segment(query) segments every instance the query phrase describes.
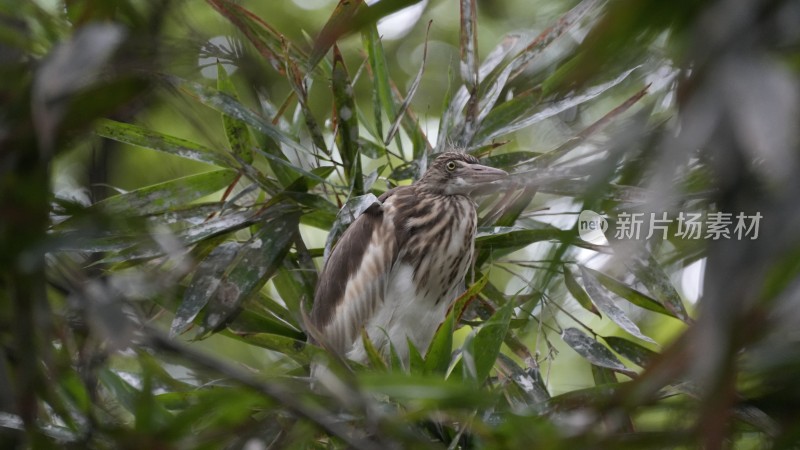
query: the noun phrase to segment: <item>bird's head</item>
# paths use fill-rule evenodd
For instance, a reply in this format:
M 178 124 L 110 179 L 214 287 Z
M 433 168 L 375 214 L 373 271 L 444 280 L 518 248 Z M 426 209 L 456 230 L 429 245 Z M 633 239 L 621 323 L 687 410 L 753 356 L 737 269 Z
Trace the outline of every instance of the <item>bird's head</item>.
M 467 195 L 477 188 L 486 183 L 506 178 L 509 174 L 502 170 L 479 164 L 478 159 L 465 153 L 455 152 L 444 152 L 437 157 L 423 176 L 416 184 L 417 188 L 429 192 L 446 195 Z

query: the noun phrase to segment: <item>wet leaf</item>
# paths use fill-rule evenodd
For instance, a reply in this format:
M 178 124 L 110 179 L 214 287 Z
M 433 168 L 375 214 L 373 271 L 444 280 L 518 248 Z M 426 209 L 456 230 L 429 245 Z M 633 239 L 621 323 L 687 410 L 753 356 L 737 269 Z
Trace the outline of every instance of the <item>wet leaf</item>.
M 397 117 L 391 126 L 383 144 L 388 146 L 398 130 L 403 118 L 406 117 L 411 102 L 419 86 L 422 76 L 424 72 L 427 59 L 428 43 L 428 36 L 432 22 L 429 22 L 426 32 L 426 39 L 424 44 L 422 60 L 420 68 L 410 86 L 407 94 L 399 109 Z
M 233 260 L 225 270 L 219 282 L 211 293 L 202 323 L 202 333 L 217 330 L 236 316 L 239 312 L 243 302 L 257 292 L 275 272 L 294 238 L 298 219 L 298 215 L 288 215 L 275 218 L 263 223 L 260 228 L 237 252 Z
M 455 300 L 448 313 L 444 321 L 435 334 L 426 354 L 424 366 L 424 372 L 428 374 L 432 373 L 436 373 L 444 375 L 449 367 L 451 358 L 453 339 L 453 332 L 457 323 L 469 301 L 481 291 L 488 281 L 488 277 L 484 276 L 469 287 L 466 291 Z
M 543 378 L 537 367 L 529 366 L 523 369 L 514 360 L 502 353 L 498 354 L 498 368 L 507 374 L 525 395 L 525 399 L 523 405 L 539 404 L 550 399 L 550 396 Z
M 570 270 L 566 265 L 563 268 L 564 273 L 565 285 L 567 289 L 583 308 L 591 312 L 599 317 L 602 317 L 600 313 L 594 305 L 591 299 L 584 289 L 580 286 Z
M 686 323 L 692 322 L 688 315 L 679 294 L 666 274 L 661 267 L 649 253 L 648 255 L 634 257 L 630 262 L 630 266 L 638 278 L 647 288 L 650 293 L 675 317 Z
M 96 204 L 96 208 L 101 208 L 110 213 L 122 213 L 130 215 L 147 215 L 166 211 L 183 206 L 195 200 L 223 189 L 236 178 L 236 173 L 229 170 L 217 170 L 189 176 L 150 186 L 111 197 Z
M 494 315 L 477 329 L 472 331 L 464 343 L 462 357 L 464 374 L 464 378 L 473 380 L 480 385 L 485 381 L 494 365 L 506 335 L 513 312 L 513 302 L 508 302 L 496 311 Z
M 358 120 L 351 82 L 341 54 L 337 46 L 334 46 L 334 58 L 332 74 L 332 84 L 337 128 L 336 141 L 344 168 L 345 176 L 349 184 L 353 187 L 352 195 L 362 195 L 364 191 L 364 184 L 360 156 L 361 152 L 360 148 Z
M 225 331 L 222 333 L 247 343 L 260 347 L 272 350 L 292 359 L 301 365 L 308 365 L 316 355 L 320 355 L 324 353 L 322 350 L 301 340 L 291 338 L 286 336 L 267 333 L 254 333 L 240 334 L 229 331 Z
M 569 346 L 590 363 L 597 366 L 611 369 L 620 373 L 628 375 L 635 376 L 635 372 L 625 367 L 623 363 L 607 348 L 576 328 L 566 328 L 562 334 L 562 338 Z
M 307 149 L 301 145 L 290 136 L 227 94 L 191 81 L 184 80 L 178 77 L 170 76 L 165 79 L 182 91 L 197 99 L 199 102 L 232 118 L 242 121 L 260 133 L 302 154 L 308 153 Z
M 580 266 L 583 283 L 591 299 L 601 312 L 627 332 L 632 335 L 647 342 L 655 343 L 655 341 L 642 333 L 638 327 L 614 302 L 605 292 L 593 274 L 587 268 Z
M 229 0 L 207 0 L 220 14 L 226 18 L 242 32 L 254 46 L 262 57 L 279 73 L 284 73 L 281 56 L 285 37 L 257 16 L 237 3 Z M 293 52 L 293 57 L 298 60 L 304 60 L 305 56 Z
M 477 131 L 473 145 L 478 146 L 483 145 L 495 139 L 534 124 L 574 107 L 592 100 L 624 81 L 636 68 L 632 68 L 622 73 L 612 80 L 587 89 L 583 93 L 569 96 L 563 99 L 547 104 L 543 104 L 529 96 L 518 96 L 498 106 L 489 113 Z
M 382 112 L 386 113 L 390 122 L 395 120 L 397 116 L 396 107 L 393 100 L 385 53 L 376 28 L 375 26 L 371 26 L 362 33 L 362 39 L 367 50 L 368 61 L 373 83 L 373 100 L 375 120 L 375 127 L 380 136 L 382 141 L 384 140 L 383 129 Z
M 362 342 L 371 368 L 383 372 L 388 370 L 386 363 L 380 353 L 376 348 L 369 337 L 365 329 L 362 328 L 360 337 Z
M 630 361 L 640 367 L 644 368 L 650 360 L 657 356 L 657 353 L 639 344 L 626 339 L 614 336 L 603 337 L 603 338 L 610 348 Z
M 589 268 L 584 268 L 588 271 L 595 277 L 600 284 L 610 291 L 633 304 L 648 310 L 675 317 L 675 315 L 669 311 L 662 305 L 650 297 L 642 293 L 607 275 Z
M 183 299 L 176 312 L 170 328 L 170 336 L 173 337 L 186 331 L 192 324 L 195 318 L 205 306 L 219 285 L 223 274 L 243 245 L 237 242 L 224 242 L 215 248 L 211 252 L 195 269 L 192 279 L 184 293 Z
M 120 142 L 155 150 L 196 161 L 226 167 L 231 166 L 232 160 L 225 155 L 193 142 L 161 133 L 135 125 L 115 121 L 108 119 L 99 119 L 94 132 L 100 136 Z
M 245 123 L 227 115 L 222 116 L 223 125 L 227 139 L 233 153 L 237 159 L 245 163 L 251 163 L 253 159 L 252 145 L 249 131 Z M 217 61 L 217 88 L 221 92 L 231 96 L 234 100 L 239 101 L 238 93 L 224 66 Z
M 536 58 L 555 40 L 566 33 L 586 15 L 590 11 L 602 3 L 600 0 L 583 0 L 569 11 L 559 18 L 557 22 L 543 31 L 516 56 L 513 61 L 513 65 L 515 69 L 513 77 L 519 76 L 527 67 Z
M 309 61 L 309 67 L 314 68 L 328 51 L 340 38 L 352 33 L 357 32 L 366 26 L 375 24 L 379 19 L 403 8 L 419 3 L 422 0 L 383 0 L 369 6 L 362 0 L 341 0 L 324 26 L 315 42 Z

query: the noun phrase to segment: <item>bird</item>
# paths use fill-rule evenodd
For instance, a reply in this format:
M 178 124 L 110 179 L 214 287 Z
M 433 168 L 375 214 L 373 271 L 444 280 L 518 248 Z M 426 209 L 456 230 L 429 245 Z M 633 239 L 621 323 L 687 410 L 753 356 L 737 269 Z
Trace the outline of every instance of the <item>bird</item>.
M 313 331 L 311 340 L 347 359 L 366 364 L 368 357 L 361 335 L 363 329 L 382 357 L 389 357 L 392 347 L 406 367 L 409 359 L 409 342 L 424 354 L 453 301 L 465 290 L 465 277 L 473 262 L 477 221 L 476 204 L 470 196 L 475 189 L 508 176 L 505 171 L 480 164 L 477 158 L 461 151 L 447 151 L 439 154 L 419 180 L 410 185 L 393 188 L 384 193 L 349 226 L 334 247 L 320 274 L 309 319 Z

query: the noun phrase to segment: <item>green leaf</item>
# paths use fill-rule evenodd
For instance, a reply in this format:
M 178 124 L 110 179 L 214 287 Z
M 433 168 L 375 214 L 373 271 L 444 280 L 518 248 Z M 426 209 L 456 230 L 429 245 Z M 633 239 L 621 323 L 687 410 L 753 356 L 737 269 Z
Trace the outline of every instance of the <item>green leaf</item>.
M 225 155 L 196 143 L 183 139 L 167 135 L 137 126 L 108 119 L 98 119 L 95 129 L 95 133 L 100 136 L 120 142 L 141 147 L 159 151 L 195 161 L 226 167 L 230 167 L 234 161 Z
M 524 96 L 516 97 L 500 105 L 489 113 L 476 134 L 474 145 L 479 146 L 487 144 L 493 140 L 547 119 L 569 109 L 593 100 L 624 81 L 637 68 L 635 67 L 620 74 L 615 78 L 607 82 L 586 89 L 583 93 L 569 96 L 551 103 L 543 104 L 539 101 L 532 101 Z
M 677 317 L 665 308 L 660 303 L 648 296 L 613 278 L 601 272 L 588 268 L 584 268 L 593 275 L 601 285 L 610 291 L 633 304 L 648 310 L 673 317 Z
M 260 55 L 279 73 L 283 73 L 283 60 L 281 56 L 284 52 L 285 37 L 253 13 L 231 0 L 207 0 L 220 14 L 226 18 L 242 32 L 254 46 Z M 296 46 L 292 46 L 289 53 L 292 58 L 299 61 L 305 60 L 305 56 L 298 50 Z
M 513 359 L 503 353 L 499 353 L 497 362 L 498 366 L 498 370 L 502 370 L 514 383 L 524 395 L 523 405 L 527 406 L 544 402 L 550 399 L 550 395 L 537 365 L 532 360 L 528 362 L 527 367 L 524 369 L 517 364 Z
M 344 168 L 345 176 L 349 184 L 353 186 L 352 195 L 362 195 L 364 191 L 364 181 L 361 167 L 358 119 L 351 82 L 341 54 L 337 46 L 334 46 L 334 56 L 332 74 L 332 84 L 337 127 L 336 141 Z
M 253 129 L 275 141 L 285 145 L 289 148 L 302 154 L 307 154 L 308 150 L 284 132 L 251 110 L 229 95 L 209 87 L 173 76 L 165 78 L 177 88 L 193 97 L 203 104 L 215 110 L 245 123 Z M 265 155 L 276 157 L 271 153 L 265 153 Z M 276 152 L 281 149 L 269 149 Z
M 603 367 L 591 364 L 592 375 L 596 386 L 609 385 L 617 384 L 618 380 L 614 371 L 608 368 Z
M 209 255 L 201 261 L 194 271 L 192 279 L 184 293 L 183 299 L 176 312 L 170 328 L 170 336 L 173 337 L 182 333 L 190 327 L 195 318 L 210 299 L 210 293 L 215 292 L 221 280 L 223 274 L 243 245 L 237 242 L 224 242 L 211 251 Z
M 632 335 L 647 342 L 656 343 L 653 339 L 643 334 L 638 327 L 615 303 L 605 292 L 602 288 L 592 272 L 587 268 L 580 266 L 583 282 L 592 301 L 598 308 L 601 312 L 627 332 Z
M 562 339 L 574 350 L 585 359 L 594 365 L 611 369 L 620 373 L 630 376 L 636 376 L 635 372 L 629 369 L 607 348 L 581 331 L 575 328 L 567 328 L 562 333 Z
M 376 393 L 385 395 L 404 403 L 409 403 L 419 408 L 434 408 L 438 410 L 446 410 L 450 408 L 474 408 L 494 404 L 497 395 L 485 390 L 477 390 L 469 384 L 457 382 L 436 377 L 400 373 L 396 372 L 387 374 L 370 372 L 359 373 L 360 384 L 367 393 Z
M 360 30 L 366 26 L 373 25 L 381 18 L 401 9 L 420 2 L 422 0 L 383 0 L 369 6 L 362 0 L 341 0 L 324 26 L 314 44 L 309 61 L 309 68 L 315 67 L 333 45 L 342 37 Z
M 225 271 L 215 289 L 210 293 L 210 297 L 203 320 L 201 333 L 217 330 L 232 319 L 239 313 L 242 303 L 256 293 L 277 270 L 294 238 L 294 234 L 297 229 L 298 216 L 294 214 L 275 218 L 262 224 L 249 241 L 238 250 L 234 259 Z
M 464 375 L 465 379 L 470 379 L 479 384 L 483 383 L 489 375 L 494 365 L 506 335 L 513 312 L 513 303 L 509 302 L 504 305 L 487 321 L 478 328 L 472 331 L 465 342 L 462 355 Z
M 253 159 L 252 146 L 250 134 L 245 123 L 233 117 L 223 114 L 222 118 L 226 136 L 234 155 L 241 161 L 245 163 L 252 163 Z M 235 87 L 226 70 L 223 65 L 217 62 L 217 87 L 219 91 L 229 95 L 238 102 L 239 97 Z
M 425 358 L 423 373 L 428 374 L 446 374 L 450 364 L 453 341 L 453 334 L 457 322 L 460 318 L 469 301 L 481 292 L 488 283 L 488 277 L 484 275 L 474 283 L 462 294 L 454 301 L 445 319 L 436 332 L 428 349 Z
M 309 344 L 304 341 L 281 335 L 266 333 L 250 333 L 242 334 L 233 332 L 225 329 L 221 334 L 231 337 L 246 343 L 274 351 L 293 360 L 301 365 L 306 365 L 313 361 L 315 356 L 324 354 L 325 352 L 317 347 Z
M 374 25 L 365 30 L 362 34 L 362 38 L 367 49 L 368 60 L 372 75 L 373 83 L 373 102 L 375 106 L 375 126 L 382 140 L 384 140 L 381 110 L 385 112 L 389 118 L 390 122 L 395 120 L 397 116 L 396 107 L 393 100 L 385 53 L 376 28 Z M 398 139 L 398 149 L 402 152 Z
M 382 372 L 386 372 L 388 370 L 385 362 L 379 352 L 375 347 L 365 329 L 362 328 L 361 333 L 361 338 L 369 363 L 372 368 Z
M 610 348 L 630 361 L 640 367 L 644 368 L 648 362 L 659 354 L 639 344 L 626 339 L 614 336 L 603 337 L 603 338 Z
M 661 267 L 650 254 L 643 257 L 635 257 L 630 262 L 630 266 L 635 273 L 638 279 L 646 286 L 648 290 L 673 316 L 686 323 L 690 323 L 692 320 L 688 315 L 679 294 L 673 285 L 672 282 Z
M 580 286 L 570 270 L 567 266 L 563 266 L 565 285 L 567 289 L 583 308 L 593 313 L 599 317 L 602 317 L 597 309 L 592 302 L 591 299 L 584 289 Z
M 117 213 L 138 216 L 158 213 L 181 207 L 204 196 L 212 194 L 228 186 L 236 177 L 236 172 L 222 169 L 193 175 L 146 187 L 111 197 L 96 204 L 96 208 L 101 208 L 110 213 Z

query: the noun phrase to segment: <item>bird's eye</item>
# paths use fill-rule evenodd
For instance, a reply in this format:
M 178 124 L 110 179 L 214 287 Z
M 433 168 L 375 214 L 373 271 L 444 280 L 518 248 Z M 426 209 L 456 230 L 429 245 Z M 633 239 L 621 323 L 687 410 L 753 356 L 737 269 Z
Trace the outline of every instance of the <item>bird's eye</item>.
M 448 161 L 445 166 L 448 171 L 452 171 L 456 169 L 456 163 L 453 161 Z

